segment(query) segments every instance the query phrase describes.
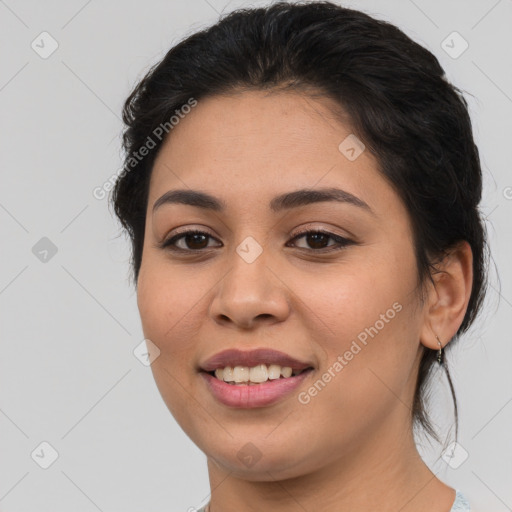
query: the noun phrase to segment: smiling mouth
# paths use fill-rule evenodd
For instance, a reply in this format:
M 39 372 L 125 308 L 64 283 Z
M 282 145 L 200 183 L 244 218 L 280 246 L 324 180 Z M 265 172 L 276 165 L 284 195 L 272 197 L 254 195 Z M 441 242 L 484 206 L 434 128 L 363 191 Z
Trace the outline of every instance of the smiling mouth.
M 261 364 L 254 367 L 240 366 L 236 366 L 232 367 L 228 366 L 211 371 L 205 372 L 223 382 L 235 386 L 252 386 L 274 381 L 288 379 L 313 370 L 313 368 L 309 367 L 298 370 L 289 367 L 273 364 L 269 365 Z

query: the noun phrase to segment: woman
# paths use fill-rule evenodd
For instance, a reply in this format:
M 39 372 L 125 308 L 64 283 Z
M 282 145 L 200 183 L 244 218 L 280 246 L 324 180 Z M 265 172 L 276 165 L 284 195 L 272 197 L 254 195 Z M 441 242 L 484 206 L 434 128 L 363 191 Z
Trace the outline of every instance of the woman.
M 211 495 L 207 512 L 282 510 L 441 512 L 470 509 L 464 495 L 437 479 L 420 457 L 414 439 L 415 426 L 437 438 L 424 406 L 429 374 L 437 367 L 449 372 L 444 352 L 473 322 L 483 300 L 486 278 L 485 232 L 478 210 L 482 187 L 481 170 L 464 98 L 446 79 L 436 58 L 392 25 L 329 2 L 311 2 L 304 5 L 279 3 L 267 8 L 239 10 L 178 44 L 144 77 L 127 100 L 124 108 L 126 161 L 113 194 L 114 210 L 132 239 L 132 267 L 142 325 L 152 359 L 152 372 L 166 405 L 184 431 L 207 456 Z

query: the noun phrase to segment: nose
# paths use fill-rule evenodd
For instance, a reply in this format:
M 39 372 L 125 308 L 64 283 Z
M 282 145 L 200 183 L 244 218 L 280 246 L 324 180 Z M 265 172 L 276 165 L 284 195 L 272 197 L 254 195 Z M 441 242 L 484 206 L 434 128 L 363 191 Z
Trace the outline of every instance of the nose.
M 283 281 L 279 279 L 278 273 L 267 265 L 265 251 L 254 261 L 250 262 L 246 261 L 234 250 L 228 271 L 218 284 L 215 294 L 210 307 L 210 314 L 216 323 L 226 326 L 230 325 L 244 329 L 252 329 L 261 324 L 272 324 L 284 321 L 290 313 L 289 289 Z

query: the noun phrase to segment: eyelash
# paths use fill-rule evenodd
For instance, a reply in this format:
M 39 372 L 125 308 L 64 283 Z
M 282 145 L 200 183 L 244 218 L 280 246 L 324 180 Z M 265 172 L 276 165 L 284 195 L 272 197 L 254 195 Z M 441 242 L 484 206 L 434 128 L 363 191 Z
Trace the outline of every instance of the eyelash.
M 300 249 L 323 254 L 341 250 L 347 246 L 355 243 L 353 241 L 330 232 L 319 229 L 315 230 L 309 230 L 301 232 L 294 236 L 291 240 L 291 242 L 311 234 L 323 234 L 334 240 L 338 245 L 338 247 L 330 246 L 320 249 L 316 249 L 298 248 Z M 184 249 L 173 246 L 177 241 L 189 235 L 205 235 L 210 238 L 215 239 L 213 236 L 206 232 L 198 230 L 189 230 L 177 234 L 166 240 L 159 245 L 160 248 L 175 252 L 188 253 L 198 253 L 203 252 L 208 249 Z

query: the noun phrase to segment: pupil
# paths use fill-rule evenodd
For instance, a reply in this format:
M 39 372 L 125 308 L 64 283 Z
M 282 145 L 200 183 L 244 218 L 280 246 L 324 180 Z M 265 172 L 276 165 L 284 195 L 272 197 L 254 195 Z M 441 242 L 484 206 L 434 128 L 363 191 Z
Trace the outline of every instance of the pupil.
M 322 248 L 323 246 L 322 242 L 325 242 L 326 237 L 328 236 L 322 233 L 314 233 L 309 235 L 308 236 L 308 244 L 311 246 L 315 248 Z M 313 239 L 312 243 L 311 239 Z
M 196 248 L 198 247 L 194 247 L 194 240 L 195 238 L 197 242 L 198 237 L 203 239 L 202 242 L 204 243 L 206 236 L 202 234 L 190 234 L 192 235 L 187 235 L 186 240 L 189 247 L 192 245 L 191 249 L 192 248 Z M 192 239 L 192 241 L 190 244 L 190 240 Z M 198 243 L 201 244 L 201 242 Z
M 307 235 L 309 245 L 315 248 L 321 248 L 325 246 L 325 242 L 328 237 L 326 234 L 320 233 L 314 233 Z M 192 248 L 203 248 L 207 237 L 203 234 L 192 234 L 186 236 L 187 245 Z M 198 243 L 200 247 L 194 247 L 194 243 Z

